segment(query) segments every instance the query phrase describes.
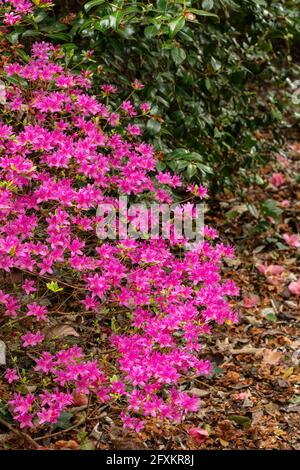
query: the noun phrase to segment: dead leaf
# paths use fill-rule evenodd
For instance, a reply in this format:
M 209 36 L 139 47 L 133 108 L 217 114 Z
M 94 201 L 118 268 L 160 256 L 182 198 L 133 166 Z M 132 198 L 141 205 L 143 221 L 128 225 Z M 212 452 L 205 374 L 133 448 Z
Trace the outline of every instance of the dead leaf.
M 224 447 L 228 447 L 229 443 L 229 442 L 224 440 L 220 438 L 219 437 L 219 441 L 223 448 Z
M 76 332 L 74 328 L 69 325 L 65 324 L 61 324 L 53 327 L 48 328 L 44 330 L 45 335 L 45 339 L 49 341 L 51 339 L 64 337 L 71 336 L 79 337 L 80 335 Z
M 73 392 L 73 402 L 75 406 L 83 406 L 88 405 L 89 398 L 88 397 L 86 394 L 78 392 L 74 391 L 76 392 Z
M 210 392 L 206 390 L 202 390 L 197 388 L 193 388 L 188 391 L 189 394 L 200 398 L 203 397 L 207 396 L 211 393 Z
M 94 427 L 90 435 L 90 437 L 92 437 L 96 439 L 97 441 L 100 440 L 101 436 L 102 436 L 103 432 L 98 430 L 100 423 L 99 421 Z
M 275 365 L 279 363 L 283 357 L 283 353 L 273 350 L 265 349 L 263 351 L 263 359 L 262 364 L 265 365 Z
M 61 449 L 66 448 L 64 449 L 78 450 L 80 447 L 79 443 L 73 440 L 67 440 L 69 441 L 64 440 L 60 440 L 55 442 L 55 448 Z

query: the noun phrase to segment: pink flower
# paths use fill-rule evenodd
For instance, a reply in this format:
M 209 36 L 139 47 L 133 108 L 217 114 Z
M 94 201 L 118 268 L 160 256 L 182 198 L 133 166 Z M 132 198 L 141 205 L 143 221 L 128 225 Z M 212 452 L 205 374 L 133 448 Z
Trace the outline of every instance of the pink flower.
M 39 359 L 36 359 L 36 363 L 35 370 L 37 371 L 41 371 L 47 374 L 47 373 L 51 372 L 55 364 L 55 361 L 54 356 L 53 356 L 49 353 L 45 351 L 44 351 Z
M 104 92 L 105 93 L 108 95 L 114 93 L 116 93 L 118 91 L 117 87 L 113 86 L 115 85 L 107 84 L 105 84 L 101 86 L 101 88 Z
M 280 187 L 285 181 L 285 180 L 284 176 L 280 173 L 274 173 L 270 179 L 269 180 L 270 184 L 271 184 L 276 187 Z
M 256 306 L 259 300 L 258 296 L 254 295 L 249 295 L 251 296 L 244 296 L 243 299 L 243 307 L 246 308 L 251 308 Z
M 5 13 L 4 16 L 4 23 L 10 26 L 14 25 L 15 24 L 21 19 L 21 15 L 16 15 L 12 12 L 10 13 Z
M 285 168 L 289 165 L 289 163 L 288 159 L 284 156 L 280 154 L 277 154 L 276 157 L 278 162 Z
M 300 295 L 300 277 L 298 280 L 289 284 L 288 288 L 292 294 L 296 295 Z
M 297 234 L 293 234 L 289 235 L 290 234 L 285 234 L 284 233 L 283 238 L 287 244 L 291 247 L 299 248 L 300 246 L 300 242 L 299 237 Z
M 242 393 L 234 394 L 233 397 L 237 400 L 244 400 L 249 397 L 250 393 L 249 395 L 249 392 L 240 392 Z
M 283 200 L 278 203 L 280 207 L 281 207 L 285 208 L 290 207 L 291 203 L 290 200 L 284 199 L 286 200 Z
M 274 285 L 280 285 L 281 282 L 284 276 L 284 269 L 282 266 L 278 265 L 268 265 L 262 264 L 264 265 L 258 265 L 256 266 L 259 272 L 260 272 L 266 276 L 267 280 L 268 283 Z
M 132 136 L 140 136 L 142 132 L 141 133 L 141 128 L 139 126 L 135 125 L 133 125 L 129 124 L 126 129 L 128 133 Z
M 29 295 L 29 294 L 37 291 L 37 289 L 33 286 L 35 285 L 34 281 L 26 279 L 23 284 L 22 286 L 27 295 Z
M 193 183 L 187 187 L 187 190 L 191 192 L 194 195 L 201 198 L 206 198 L 208 194 L 208 192 L 207 188 L 200 184 L 201 185 L 196 185 Z
M 23 347 L 25 348 L 30 346 L 34 346 L 44 340 L 44 335 L 39 331 L 38 331 L 35 333 L 28 332 L 22 336 L 21 335 L 21 339 L 23 340 Z
M 32 418 L 33 420 L 33 414 L 25 413 L 24 414 L 17 416 L 15 416 L 15 418 L 20 424 L 20 428 L 22 429 L 26 427 L 33 427 Z
M 51 408 L 42 408 L 40 412 L 37 413 L 39 419 L 39 423 L 41 424 L 46 423 L 56 423 L 59 417 L 60 413 L 61 413 L 59 409 L 57 408 L 49 407 Z
M 144 88 L 145 85 L 141 83 L 138 79 L 135 79 L 133 83 L 132 82 L 132 87 L 136 90 L 140 90 Z
M 9 384 L 13 383 L 15 381 L 19 380 L 19 375 L 18 377 L 17 369 L 15 368 L 11 369 L 6 369 L 5 375 L 4 376 L 6 380 L 7 380 Z
M 209 435 L 208 431 L 202 428 L 198 428 L 194 427 L 188 430 L 188 434 L 199 444 L 201 444 Z
M 47 319 L 46 315 L 47 313 L 47 309 L 45 306 L 39 305 L 35 302 L 31 304 L 26 305 L 28 310 L 27 312 L 27 316 L 34 316 L 38 321 L 45 320 Z
M 142 104 L 141 102 L 140 108 L 144 114 L 146 114 L 150 111 L 151 107 L 150 103 L 144 102 Z

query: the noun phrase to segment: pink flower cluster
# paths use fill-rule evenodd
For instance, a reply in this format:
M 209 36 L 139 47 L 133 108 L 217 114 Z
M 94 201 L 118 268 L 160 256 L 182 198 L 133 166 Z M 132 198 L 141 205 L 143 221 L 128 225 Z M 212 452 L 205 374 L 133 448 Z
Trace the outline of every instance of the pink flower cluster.
M 3 23 L 8 26 L 12 26 L 18 23 L 27 15 L 33 13 L 33 10 L 39 7 L 46 7 L 51 5 L 51 0 L 37 0 L 34 2 L 31 0 L 0 0 L 0 13 L 3 14 Z
M 14 417 L 20 424 L 21 428 L 28 426 L 32 427 L 35 425 L 47 423 L 56 423 L 62 411 L 74 403 L 74 396 L 79 393 L 88 394 L 93 390 L 100 401 L 104 401 L 109 399 L 109 389 L 105 386 L 106 380 L 96 361 L 84 361 L 82 349 L 75 345 L 74 347 L 60 351 L 55 356 L 47 352 L 43 352 L 39 359 L 36 360 L 35 371 L 47 375 L 51 375 L 53 388 L 49 391 L 45 390 L 41 393 L 36 395 L 28 394 L 24 396 L 18 393 L 15 393 L 9 403 L 12 408 Z M 15 370 L 11 370 L 5 375 L 9 383 L 16 380 L 17 376 Z M 73 394 L 69 390 L 73 389 Z
M 0 186 L 0 270 L 9 272 L 13 269 L 25 274 L 23 279 L 16 282 L 14 294 L 0 291 L 0 311 L 7 317 L 24 317 L 31 322 L 31 329 L 26 332 L 21 321 L 14 324 L 24 348 L 36 348 L 38 358 L 32 374 L 47 375 L 48 388 L 43 393 L 23 395 L 16 393 L 10 403 L 15 418 L 22 427 L 56 422 L 62 410 L 72 403 L 72 393 L 92 394 L 96 401 L 119 400 L 124 411 L 121 416 L 125 426 L 138 430 L 143 426 L 143 415 L 179 421 L 198 408 L 199 400 L 184 391 L 183 382 L 191 376 L 211 374 L 211 362 L 200 357 L 201 343 L 206 335 L 211 333 L 213 323 L 237 322 L 236 314 L 230 310 L 227 298 L 239 292 L 231 280 L 223 282 L 220 273 L 222 258 L 232 256 L 233 250 L 221 243 L 212 244 L 217 235 L 215 229 L 204 227 L 206 240 L 189 251 L 184 249 L 187 240 L 176 241 L 163 239 L 102 241 L 96 237 L 97 216 L 96 211 L 99 204 L 117 204 L 118 197 L 126 195 L 135 202 L 172 202 L 172 189 L 182 185 L 179 176 L 157 172 L 154 148 L 140 139 L 143 123 L 139 120 L 135 96 L 122 102 L 116 111 L 109 101 L 109 95 L 116 92 L 115 87 L 104 85 L 100 97 L 94 95 L 90 80 L 85 73 L 77 75 L 67 71 L 57 59 L 57 51 L 51 44 L 33 44 L 31 60 L 25 64 L 13 63 L 5 67 L 6 76 L 20 76 L 29 86 L 19 87 L 6 83 L 7 99 L 0 128 L 0 178 L 7 183 Z M 54 296 L 45 286 L 52 279 L 54 283 L 68 279 L 69 293 L 78 304 L 82 314 L 99 316 L 100 326 L 103 307 L 112 312 L 120 312 L 111 334 L 111 344 L 117 353 L 112 357 L 115 376 L 111 374 L 112 366 L 100 356 L 88 361 L 80 348 L 63 349 L 55 354 L 47 353 L 42 326 L 50 318 Z M 206 188 L 201 186 L 191 188 L 197 197 L 206 197 Z M 48 308 L 42 300 L 48 291 L 52 297 Z M 134 91 L 143 88 L 139 82 L 134 82 Z M 11 372 L 6 376 L 11 383 L 16 378 Z M 144 104 L 142 109 L 145 115 L 149 108 Z

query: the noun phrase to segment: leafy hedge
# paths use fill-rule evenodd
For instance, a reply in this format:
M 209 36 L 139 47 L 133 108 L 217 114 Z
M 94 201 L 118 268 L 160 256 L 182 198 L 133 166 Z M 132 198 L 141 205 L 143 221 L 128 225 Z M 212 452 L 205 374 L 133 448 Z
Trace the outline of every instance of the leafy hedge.
M 145 85 L 144 98 L 151 102 L 153 118 L 147 124 L 148 137 L 162 152 L 161 169 L 168 165 L 172 170 L 185 174 L 187 179 L 210 178 L 214 189 L 230 181 L 237 172 L 243 173 L 259 161 L 263 153 L 263 145 L 257 134 L 258 129 L 273 127 L 282 121 L 282 106 L 277 94 L 269 94 L 272 81 L 278 90 L 286 86 L 286 78 L 293 76 L 293 45 L 299 43 L 299 0 L 286 1 L 246 0 L 237 3 L 231 0 L 175 1 L 158 0 L 154 2 L 93 0 L 88 2 L 55 2 L 55 8 L 49 12 L 44 2 L 34 0 L 40 7 L 25 23 L 15 25 L 8 38 L 13 42 L 24 42 L 43 37 L 60 42 L 67 53 L 71 67 L 77 68 L 85 65 L 99 76 L 101 82 L 104 78 L 117 84 L 125 91 L 134 78 L 139 78 Z M 94 49 L 94 62 L 87 62 L 82 50 Z M 281 73 L 276 67 L 281 64 Z

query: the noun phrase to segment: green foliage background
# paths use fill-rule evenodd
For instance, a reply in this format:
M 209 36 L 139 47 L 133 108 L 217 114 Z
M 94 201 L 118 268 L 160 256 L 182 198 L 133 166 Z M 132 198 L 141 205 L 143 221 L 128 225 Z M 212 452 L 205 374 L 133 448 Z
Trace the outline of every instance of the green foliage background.
M 266 143 L 261 137 L 261 130 L 272 130 L 273 142 L 280 141 L 280 129 L 284 122 L 283 111 L 290 99 L 297 105 L 299 101 L 293 90 L 299 68 L 297 64 L 300 33 L 300 0 L 245 0 L 237 2 L 229 0 L 177 1 L 118 1 L 93 0 L 88 2 L 82 1 L 57 1 L 51 13 L 41 8 L 23 24 L 15 27 L 8 39 L 13 43 L 20 41 L 28 45 L 35 39 L 49 40 L 62 44 L 66 52 L 68 61 L 75 69 L 89 68 L 99 82 L 108 81 L 125 90 L 133 79 L 138 78 L 145 84 L 143 98 L 152 104 L 151 117 L 146 126 L 146 136 L 161 152 L 162 157 L 157 164 L 162 168 L 168 167 L 185 176 L 187 180 L 210 180 L 213 192 L 236 183 L 237 177 L 246 177 L 248 168 L 255 172 L 255 167 L 265 159 Z M 85 50 L 94 49 L 93 60 L 87 60 Z M 299 115 L 295 112 L 292 124 L 297 125 Z

